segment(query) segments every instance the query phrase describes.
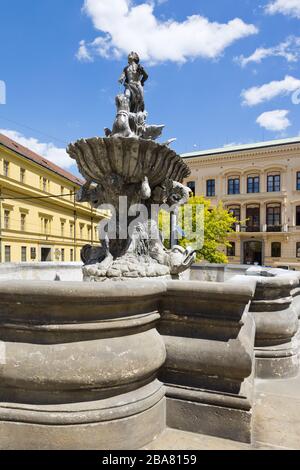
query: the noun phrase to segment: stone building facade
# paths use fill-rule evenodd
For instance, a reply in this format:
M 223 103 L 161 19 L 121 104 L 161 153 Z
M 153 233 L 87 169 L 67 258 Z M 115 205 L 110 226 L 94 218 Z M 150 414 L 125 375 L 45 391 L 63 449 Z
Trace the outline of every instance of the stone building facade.
M 281 266 L 285 265 L 300 270 L 300 137 L 289 139 L 196 152 L 182 155 L 190 167 L 192 173 L 186 182 L 196 195 L 203 195 L 211 200 L 213 206 L 221 201 L 228 210 L 234 213 L 239 221 L 235 228 L 235 232 L 230 238 L 233 247 L 228 249 L 229 263 L 260 264 L 268 266 Z
M 5 136 L 0 133 L 0 262 L 29 262 L 48 261 L 64 262 L 80 261 L 80 250 L 84 245 L 99 243 L 97 231 L 97 226 L 103 215 L 92 209 L 88 203 L 76 203 L 75 194 L 82 184 L 82 180 Z

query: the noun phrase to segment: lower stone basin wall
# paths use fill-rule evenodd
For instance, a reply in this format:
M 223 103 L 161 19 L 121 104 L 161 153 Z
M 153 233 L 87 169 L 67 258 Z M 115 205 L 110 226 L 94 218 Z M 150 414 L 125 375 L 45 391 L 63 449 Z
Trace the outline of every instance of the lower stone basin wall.
M 269 270 L 267 274 L 250 271 L 251 276 L 236 276 L 225 282 L 143 280 L 98 284 L 78 282 L 65 282 L 0 280 L 0 449 L 136 449 L 148 444 L 168 426 L 184 430 L 250 442 L 253 399 L 254 376 L 272 379 L 297 374 L 299 366 L 299 335 L 300 275 L 279 270 Z
M 61 280 L 67 282 L 82 282 L 83 277 L 82 272 L 82 262 L 66 263 L 38 262 L 26 263 L 0 263 L 0 280 L 24 280 L 47 281 Z
M 254 349 L 255 327 L 253 318 L 247 311 L 255 290 L 255 281 L 250 281 L 247 286 L 237 286 L 215 283 L 170 281 L 163 300 L 158 330 L 164 339 L 167 355 L 166 361 L 159 374 L 159 378 L 167 387 L 167 423 L 170 427 L 247 442 L 251 441 L 252 398 L 254 374 Z
M 158 307 L 165 285 L 154 281 L 150 283 L 140 281 L 138 286 L 131 282 L 106 286 L 82 283 L 12 281 L 0 283 L 0 337 L 2 349 L 0 372 L 0 449 L 133 449 L 141 447 L 154 439 L 166 427 L 165 387 L 157 379 L 157 372 L 165 362 L 166 354 L 163 338 L 157 332 L 156 325 L 160 317 Z
M 300 292 L 299 285 L 300 276 L 299 273 L 291 273 L 287 271 L 279 269 L 271 269 L 261 272 L 253 270 L 249 271 L 250 276 L 237 276 L 231 280 L 237 284 L 244 284 L 248 282 L 247 279 L 255 279 L 256 283 L 255 295 L 249 307 L 255 321 L 256 329 L 255 342 L 256 376 L 260 378 L 269 379 L 292 377 L 296 376 L 299 371 L 299 322 L 300 308 L 299 296 Z
M 209 434 L 235 437 L 249 441 L 251 437 L 251 410 L 252 404 L 254 325 L 247 308 L 255 288 L 243 287 L 239 289 L 215 283 L 210 284 L 197 282 L 139 280 L 120 283 L 110 282 L 104 284 L 33 281 L 0 281 L 0 338 L 4 353 L 0 367 L 0 448 L 5 449 L 91 449 L 136 449 L 147 444 L 163 431 L 167 424 L 182 429 L 193 429 L 197 432 L 204 432 L 203 419 L 212 423 Z M 234 426 L 228 426 L 227 419 L 234 420 Z

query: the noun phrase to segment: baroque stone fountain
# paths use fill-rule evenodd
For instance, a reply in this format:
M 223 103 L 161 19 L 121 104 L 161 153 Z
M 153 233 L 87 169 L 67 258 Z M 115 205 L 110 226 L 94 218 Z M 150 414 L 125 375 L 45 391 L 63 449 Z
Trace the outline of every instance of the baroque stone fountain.
M 189 168 L 177 154 L 168 147 L 171 141 L 161 144 L 154 141 L 161 135 L 164 126 L 150 125 L 146 124 L 147 115 L 144 102 L 144 84 L 149 76 L 140 64 L 138 53 L 132 52 L 128 58 L 128 65 L 123 71 L 120 81 L 125 87 L 125 92 L 116 97 L 117 114 L 112 130 L 105 128 L 106 138 L 97 137 L 79 140 L 68 147 L 68 153 L 77 163 L 79 170 L 87 181 L 77 195 L 77 200 L 81 202 L 90 202 L 94 208 L 106 208 L 110 210 L 111 221 L 104 221 L 99 228 L 101 247 L 97 248 L 87 245 L 82 251 L 84 281 L 105 281 L 109 279 L 151 278 L 158 277 L 173 277 L 188 269 L 195 260 L 194 251 L 190 248 L 185 250 L 178 245 L 169 250 L 165 249 L 158 227 L 158 209 L 161 205 L 171 210 L 187 202 L 190 194 L 190 189 L 182 185 L 183 180 L 190 174 Z
M 294 342 L 298 327 L 300 277 L 279 276 L 275 280 L 238 276 L 227 282 L 205 282 L 179 279 L 181 273 L 191 266 L 195 258 L 192 248 L 165 248 L 158 227 L 158 213 L 161 205 L 171 211 L 188 201 L 190 191 L 182 182 L 189 174 L 189 169 L 177 154 L 169 148 L 170 141 L 162 145 L 156 142 L 164 127 L 146 124 L 143 87 L 148 75 L 140 64 L 137 53 L 132 53 L 120 79 L 126 90 L 116 98 L 117 114 L 112 130 L 105 129 L 106 136 L 80 140 L 70 145 L 67 152 L 75 159 L 86 182 L 77 195 L 78 201 L 88 201 L 95 207 L 108 210 L 110 216 L 99 225 L 100 247 L 85 246 L 82 252 L 84 282 L 64 282 L 5 279 L 0 281 L 0 449 L 137 449 L 148 445 L 168 427 L 247 442 L 251 442 L 253 397 L 255 371 L 261 377 L 277 377 L 285 367 L 289 376 L 298 372 L 298 335 Z

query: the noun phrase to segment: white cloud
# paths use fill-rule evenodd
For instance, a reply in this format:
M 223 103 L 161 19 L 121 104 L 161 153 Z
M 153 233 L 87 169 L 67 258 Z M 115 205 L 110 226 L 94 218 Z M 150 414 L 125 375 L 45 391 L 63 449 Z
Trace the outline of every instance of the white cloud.
M 253 24 L 246 24 L 241 18 L 236 18 L 224 24 L 213 22 L 202 16 L 198 15 L 189 16 L 184 22 L 178 22 L 174 20 L 163 21 L 157 18 L 154 12 L 155 4 L 151 2 L 135 5 L 132 0 L 85 0 L 83 10 L 92 20 L 95 28 L 103 34 L 91 42 L 81 41 L 77 57 L 84 60 L 91 60 L 92 57 L 99 56 L 107 58 L 119 58 L 133 50 L 138 50 L 142 60 L 152 63 L 167 61 L 182 63 L 200 57 L 213 59 L 219 57 L 225 49 L 237 40 L 257 33 L 258 29 Z
M 298 18 L 300 19 L 300 1 L 298 0 L 272 0 L 266 7 L 266 9 L 267 13 L 271 14 L 282 13 L 282 14 Z
M 242 55 L 235 58 L 235 61 L 239 63 L 243 68 L 250 63 L 261 63 L 265 59 L 269 57 L 276 56 L 285 58 L 289 62 L 297 62 L 300 58 L 300 37 L 290 36 L 285 41 L 274 47 L 268 48 L 261 47 L 256 49 L 253 54 L 248 57 Z
M 289 110 L 273 110 L 275 111 L 264 112 L 257 118 L 256 122 L 262 127 L 270 131 L 283 131 L 288 128 L 292 124 L 288 118 Z
M 288 95 L 292 93 L 296 90 L 300 88 L 300 80 L 295 78 L 291 76 L 287 76 L 281 81 L 273 81 L 267 84 L 265 84 L 259 87 L 253 87 L 249 89 L 243 91 L 241 95 L 244 99 L 243 104 L 249 106 L 254 106 L 282 95 Z
M 14 130 L 0 129 L 0 133 L 1 133 L 20 144 L 26 147 L 39 155 L 44 157 L 49 160 L 53 163 L 63 168 L 68 169 L 74 165 L 74 161 L 69 157 L 64 148 L 60 148 L 56 147 L 53 143 L 44 143 L 40 142 L 35 138 L 27 138 L 22 134 Z
M 244 144 L 240 143 L 241 142 L 229 142 L 231 143 L 227 143 L 223 145 L 223 148 L 236 147 Z
M 81 42 L 80 40 L 79 48 L 77 52 L 76 56 L 78 60 L 83 61 L 89 62 L 93 61 L 93 59 L 89 52 L 84 40 L 82 40 Z

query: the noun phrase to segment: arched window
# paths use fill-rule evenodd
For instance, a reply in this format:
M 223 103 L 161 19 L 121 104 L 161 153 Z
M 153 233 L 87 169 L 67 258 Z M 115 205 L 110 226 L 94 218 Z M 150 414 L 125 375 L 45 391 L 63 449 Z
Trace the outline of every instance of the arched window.
M 258 205 L 248 205 L 246 209 L 246 220 L 247 218 L 246 224 L 247 228 L 247 232 L 260 232 L 260 206 Z
M 267 206 L 266 219 L 267 217 L 266 223 L 267 221 L 267 230 L 270 232 L 275 231 L 273 232 L 277 232 L 281 231 L 281 204 L 270 204 Z
M 215 195 L 215 180 L 213 179 L 211 179 L 206 181 L 206 193 L 207 197 L 214 197 Z
M 227 208 L 228 212 L 230 212 L 237 220 L 239 222 L 241 218 L 241 209 L 239 205 L 234 205 L 236 206 L 230 206 Z
M 281 175 L 278 173 L 269 173 L 267 179 L 267 192 L 280 192 L 281 190 Z
M 235 257 L 236 255 L 236 246 L 235 242 L 231 242 L 230 241 L 231 245 L 230 247 L 227 247 L 227 256 L 230 257 Z
M 195 195 L 195 181 L 191 181 L 187 183 L 187 188 L 188 186 L 189 190 L 190 188 L 193 194 L 194 197 Z
M 249 175 L 247 178 L 247 193 L 259 193 L 260 191 L 260 177 L 257 175 Z
M 274 258 L 281 258 L 281 243 L 279 242 L 273 242 L 271 245 L 271 256 Z
M 240 177 L 238 176 L 232 176 L 228 178 L 228 195 L 240 194 Z

